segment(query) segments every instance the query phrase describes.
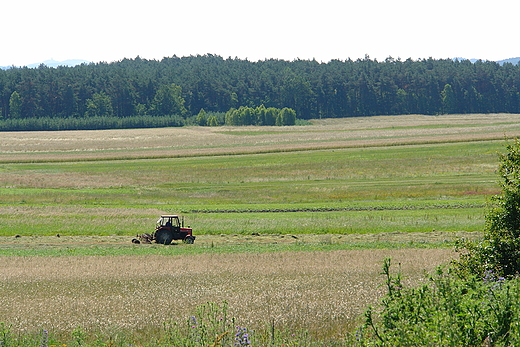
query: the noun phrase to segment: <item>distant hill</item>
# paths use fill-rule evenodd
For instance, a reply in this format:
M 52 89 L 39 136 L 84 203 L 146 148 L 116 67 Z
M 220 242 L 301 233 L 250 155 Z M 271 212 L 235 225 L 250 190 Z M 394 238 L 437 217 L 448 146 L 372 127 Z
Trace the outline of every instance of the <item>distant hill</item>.
M 517 58 L 511 58 L 498 61 L 497 62 L 501 65 L 503 65 L 505 63 L 510 63 L 514 65 L 517 65 L 519 63 L 520 59 L 520 57 L 515 57 Z
M 26 67 L 33 68 L 37 67 L 43 64 L 49 67 L 68 66 L 74 66 L 79 65 L 84 63 L 87 64 L 90 62 L 85 60 L 79 59 L 71 59 L 63 61 L 58 61 L 54 60 L 50 59 L 52 60 L 47 60 L 43 62 L 39 63 L 36 63 L 28 65 Z
M 520 57 L 515 57 L 517 58 L 512 58 L 501 60 L 495 61 L 499 64 L 502 65 L 505 63 L 510 63 L 514 65 L 518 64 L 519 60 L 520 62 Z M 454 60 L 458 60 L 460 61 L 464 60 L 468 60 L 473 63 L 477 62 L 480 59 L 468 59 L 460 57 L 456 57 L 458 58 L 454 58 Z
M 57 61 L 52 59 L 41 62 L 35 63 L 27 65 L 27 67 L 32 68 L 36 68 L 43 64 L 49 67 L 68 66 L 74 66 L 82 64 L 89 64 L 90 62 L 86 60 L 78 59 L 71 59 L 63 61 Z M 520 61 L 520 57 L 514 57 L 516 58 L 511 58 L 495 61 L 501 65 L 505 63 L 510 63 L 516 66 Z M 452 60 L 458 60 L 460 61 L 464 60 L 468 60 L 473 63 L 479 60 L 474 58 L 470 59 L 465 58 L 461 57 L 457 57 Z M 13 66 L 0 66 L 0 68 L 5 70 L 10 68 Z
M 468 60 L 472 63 L 474 63 L 480 59 L 469 59 L 461 57 L 457 57 L 452 59 L 452 60 L 456 61 L 454 60 L 463 61 Z
M 79 65 L 84 63 L 86 64 L 90 63 L 89 61 L 80 59 L 71 59 L 63 61 L 58 61 L 51 59 L 52 60 L 47 60 L 43 62 L 40 62 L 27 65 L 27 67 L 32 68 L 36 68 L 43 64 L 49 67 L 68 66 L 74 66 Z M 0 69 L 8 69 L 12 67 L 10 66 L 2 66 L 4 67 L 0 67 Z

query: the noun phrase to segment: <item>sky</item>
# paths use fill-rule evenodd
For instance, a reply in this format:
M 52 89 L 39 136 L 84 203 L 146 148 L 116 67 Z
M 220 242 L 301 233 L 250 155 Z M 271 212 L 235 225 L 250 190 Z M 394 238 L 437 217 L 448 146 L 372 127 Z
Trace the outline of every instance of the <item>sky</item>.
M 82 59 L 93 62 L 109 62 L 138 57 L 159 60 L 165 57 L 211 54 L 254 61 L 273 58 L 289 60 L 300 59 L 315 59 L 322 62 L 369 57 L 381 61 L 389 57 L 414 60 L 432 57 L 438 59 L 459 57 L 468 59 L 499 60 L 520 56 L 518 17 L 520 0 L 489 1 L 443 0 L 259 0 L 148 0 L 144 1 L 114 0 L 11 0 L 1 5 L 0 31 L 2 38 L 0 49 L 0 66 L 21 66 L 48 60 Z

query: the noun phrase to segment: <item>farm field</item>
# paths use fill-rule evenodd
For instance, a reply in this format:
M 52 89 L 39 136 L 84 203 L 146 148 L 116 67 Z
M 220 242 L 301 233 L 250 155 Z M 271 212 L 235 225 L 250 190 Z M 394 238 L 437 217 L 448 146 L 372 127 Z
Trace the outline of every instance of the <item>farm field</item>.
M 208 155 L 220 155 L 324 149 L 403 145 L 408 144 L 426 144 L 469 141 L 500 140 L 507 136 L 517 136 L 520 132 L 519 115 L 509 114 L 471 114 L 434 116 L 414 115 L 345 118 L 313 120 L 311 126 L 275 127 L 199 127 L 87 131 L 3 132 L 0 141 L 0 162 L 21 162 L 64 161 L 148 158 L 194 157 Z
M 498 151 L 504 148 L 504 137 L 515 137 L 520 131 L 517 115 L 457 115 L 451 116 L 405 116 L 323 120 L 315 120 L 316 125 L 297 127 L 186 128 L 66 132 L 4 133 L 0 142 L 0 235 L 52 235 L 56 234 L 129 235 L 150 231 L 159 213 L 183 212 L 199 234 L 302 233 L 356 233 L 384 231 L 479 230 L 483 224 L 482 213 L 487 199 L 497 191 L 495 171 Z
M 0 294 L 7 298 L 0 312 L 0 320 L 22 330 L 49 329 L 65 335 L 79 325 L 88 330 L 99 328 L 106 335 L 130 331 L 143 341 L 166 320 L 182 321 L 204 302 L 228 300 L 231 313 L 251 327 L 261 330 L 268 316 L 280 329 L 307 330 L 318 337 L 336 337 L 354 328 L 367 304 L 374 304 L 380 296 L 380 267 L 385 257 L 401 263 L 406 280 L 420 282 L 425 272 L 457 256 L 452 250 L 456 238 L 477 238 L 484 225 L 484 215 L 489 198 L 499 192 L 496 173 L 497 152 L 503 152 L 506 139 L 520 136 L 520 115 L 497 114 L 493 115 L 399 116 L 313 120 L 313 125 L 296 127 L 200 127 L 126 130 L 2 133 L 0 140 L 0 253 L 6 266 L 0 270 Z M 181 213 L 198 237 L 194 245 L 134 245 L 129 241 L 137 234 L 152 231 L 158 216 L 164 213 Z M 175 299 L 162 293 L 181 292 Z M 145 322 L 155 323 L 143 330 Z

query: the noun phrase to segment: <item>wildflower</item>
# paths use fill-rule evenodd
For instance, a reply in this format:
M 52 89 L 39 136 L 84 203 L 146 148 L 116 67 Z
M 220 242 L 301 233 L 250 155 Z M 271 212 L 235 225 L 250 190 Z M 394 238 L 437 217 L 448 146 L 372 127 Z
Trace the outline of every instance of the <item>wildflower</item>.
M 41 340 L 40 347 L 48 347 L 48 332 L 47 330 L 43 330 Z
M 234 346 L 249 346 L 251 345 L 250 340 L 250 335 L 245 327 L 236 326 L 235 341 Z
M 491 290 L 497 288 L 501 288 L 502 284 L 506 282 L 505 278 L 500 276 L 498 277 L 494 274 L 492 270 L 487 270 L 483 279 L 483 282 L 487 284 L 492 284 L 492 288 L 490 288 Z
M 495 276 L 492 270 L 487 270 L 486 269 L 485 274 L 483 279 L 484 283 L 490 283 L 495 282 Z

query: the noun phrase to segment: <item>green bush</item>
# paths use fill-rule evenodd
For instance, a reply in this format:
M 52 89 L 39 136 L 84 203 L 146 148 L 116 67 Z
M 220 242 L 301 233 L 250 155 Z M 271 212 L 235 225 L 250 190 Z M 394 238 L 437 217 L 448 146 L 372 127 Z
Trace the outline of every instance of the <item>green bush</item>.
M 377 312 L 370 307 L 365 314 L 365 325 L 353 337 L 360 346 L 511 346 L 520 344 L 519 320 L 520 316 L 519 296 L 520 282 L 517 278 L 510 280 L 497 276 L 490 271 L 482 278 L 475 276 L 463 279 L 439 268 L 436 274 L 430 276 L 427 283 L 415 288 L 405 288 L 402 283 L 400 274 L 392 275 L 390 271 L 390 260 L 386 260 L 383 267 L 383 273 L 386 277 L 387 292 L 381 303 L 381 309 Z
M 237 109 L 233 108 L 228 111 L 225 115 L 225 124 L 233 126 L 254 125 L 265 125 L 270 126 L 274 125 L 279 126 L 284 126 L 295 125 L 297 118 L 296 112 L 292 109 L 288 108 L 279 109 L 272 107 L 267 108 L 263 105 L 255 108 L 242 106 Z
M 518 138 L 514 143 L 506 145 L 507 153 L 499 155 L 500 163 L 498 171 L 502 179 L 501 185 L 502 194 L 493 197 L 491 207 L 486 217 L 486 227 L 483 239 L 478 242 L 471 242 L 463 241 L 459 242 L 458 249 L 461 253 L 460 261 L 456 263 L 462 274 L 474 274 L 482 277 L 487 271 L 491 271 L 499 276 L 510 277 L 518 275 L 520 270 L 520 144 Z

